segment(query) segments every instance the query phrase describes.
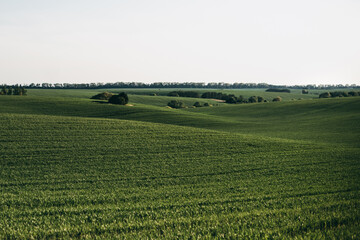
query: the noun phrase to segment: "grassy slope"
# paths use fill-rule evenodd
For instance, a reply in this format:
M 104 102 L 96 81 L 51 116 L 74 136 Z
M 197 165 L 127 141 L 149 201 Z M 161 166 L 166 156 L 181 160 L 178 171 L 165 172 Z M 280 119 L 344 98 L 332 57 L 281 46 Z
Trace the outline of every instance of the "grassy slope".
M 190 236 L 247 237 L 331 237 L 358 237 L 359 219 L 359 150 L 358 146 L 359 98 L 316 100 L 282 103 L 255 104 L 181 110 L 175 110 L 159 107 L 159 99 L 139 96 L 133 107 L 93 103 L 84 97 L 79 99 L 59 93 L 56 98 L 0 96 L 0 122 L 4 129 L 0 133 L 2 157 L 0 171 L 0 237 L 92 237 L 99 235 L 105 238 L 111 236 L 186 238 Z M 138 121 L 125 121 L 118 118 Z
M 358 135 L 360 131 L 359 127 L 360 117 L 358 113 L 360 106 L 359 98 L 325 99 L 279 102 L 281 103 L 270 103 L 233 105 L 223 104 L 210 108 L 185 109 L 179 110 L 165 108 L 160 102 L 168 102 L 162 98 L 169 98 L 167 97 L 137 96 L 130 96 L 130 102 L 134 107 L 95 103 L 86 98 L 52 97 L 30 97 L 20 98 L 16 96 L 1 96 L 0 101 L 1 107 L 0 112 L 11 113 L 43 114 L 50 115 L 113 118 L 153 122 L 196 127 L 230 132 L 234 132 L 289 139 L 326 142 L 338 144 L 351 144 L 359 147 Z M 191 98 L 187 101 L 192 102 L 198 100 Z

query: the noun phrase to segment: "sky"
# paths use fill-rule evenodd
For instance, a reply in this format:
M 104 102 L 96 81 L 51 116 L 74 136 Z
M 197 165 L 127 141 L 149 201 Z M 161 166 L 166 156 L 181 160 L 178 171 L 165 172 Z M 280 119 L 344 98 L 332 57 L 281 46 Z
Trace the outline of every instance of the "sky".
M 311 84 L 360 84 L 360 0 L 354 0 L 218 0 L 131 0 L 0 0 L 0 84 L 61 83 L 120 82 L 224 82 L 263 83 L 292 85 Z

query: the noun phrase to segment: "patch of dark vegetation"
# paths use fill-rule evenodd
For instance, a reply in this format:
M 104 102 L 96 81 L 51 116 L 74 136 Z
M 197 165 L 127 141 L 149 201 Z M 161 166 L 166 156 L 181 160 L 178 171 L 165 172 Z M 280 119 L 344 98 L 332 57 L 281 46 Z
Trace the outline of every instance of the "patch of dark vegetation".
M 118 95 L 114 95 L 110 97 L 108 101 L 110 102 L 108 103 L 114 104 L 125 105 L 127 104 L 129 100 L 128 95 L 124 92 L 119 93 Z
M 199 98 L 200 96 L 201 95 L 197 92 L 193 91 L 173 91 L 168 93 L 168 96 L 180 97 L 184 97 Z
M 360 92 L 351 91 L 349 92 L 341 91 L 338 91 L 334 92 L 326 92 L 319 94 L 319 98 L 326 98 L 343 97 L 360 96 Z
M 282 101 L 282 98 L 279 96 L 278 96 L 271 101 L 276 102 L 278 102 Z
M 238 97 L 232 94 L 225 94 L 217 92 L 204 92 L 201 97 L 204 98 L 217 99 L 226 101 L 224 102 L 227 103 L 231 104 L 246 103 L 253 103 L 268 102 L 263 97 L 259 96 L 252 96 L 247 99 L 241 95 Z
M 176 100 L 171 100 L 168 104 L 169 107 L 174 108 L 184 108 L 186 107 L 184 103 L 180 101 Z
M 27 95 L 27 90 L 23 87 L 14 87 L 2 86 L 0 93 L 0 95 Z
M 302 94 L 309 94 L 309 91 L 307 89 L 303 89 L 302 92 Z
M 102 92 L 104 93 L 100 93 L 91 97 L 90 99 L 106 100 L 108 100 L 115 94 L 108 92 Z
M 279 92 L 290 93 L 291 92 L 290 89 L 286 89 L 276 88 L 270 88 L 265 91 L 267 92 Z
M 193 107 L 210 107 L 214 105 L 208 103 L 204 103 L 203 105 L 199 102 L 195 102 L 193 105 Z

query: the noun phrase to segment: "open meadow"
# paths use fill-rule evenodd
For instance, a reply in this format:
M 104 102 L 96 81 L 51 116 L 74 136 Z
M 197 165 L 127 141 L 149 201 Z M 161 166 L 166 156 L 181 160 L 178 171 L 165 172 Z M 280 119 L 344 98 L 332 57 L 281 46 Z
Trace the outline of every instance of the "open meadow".
M 213 90 L 248 97 L 255 95 L 270 100 L 279 95 L 284 101 L 246 104 L 228 104 L 209 99 L 165 96 L 171 89 L 107 89 L 113 92 L 126 91 L 129 95 L 129 104 L 124 106 L 93 101 L 90 97 L 106 89 L 28 89 L 28 96 L 0 96 L 0 239 L 53 239 L 64 238 L 111 239 L 152 239 L 157 238 L 178 239 L 260 239 L 360 239 L 360 97 L 318 99 L 320 90 L 312 90 L 307 94 L 301 94 L 301 90 L 295 90 L 291 93 L 266 92 L 262 89 L 236 90 Z M 189 108 L 176 109 L 168 108 L 167 103 L 174 99 L 182 100 Z M 213 107 L 190 107 L 196 102 L 213 104 Z M 210 90 L 194 89 L 202 94 Z

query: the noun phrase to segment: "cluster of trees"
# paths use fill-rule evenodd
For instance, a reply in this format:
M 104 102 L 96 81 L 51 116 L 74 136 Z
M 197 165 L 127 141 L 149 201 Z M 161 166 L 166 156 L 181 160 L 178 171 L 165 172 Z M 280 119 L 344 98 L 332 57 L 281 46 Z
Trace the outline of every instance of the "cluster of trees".
M 265 91 L 267 92 L 283 92 L 290 93 L 291 92 L 290 89 L 286 89 L 276 88 L 270 88 Z
M 105 92 L 92 96 L 91 99 L 108 100 L 109 103 L 122 105 L 126 105 L 129 101 L 128 95 L 124 92 L 122 92 L 116 95 L 116 94 L 111 93 L 107 92 Z
M 192 105 L 195 107 L 210 107 L 213 105 L 208 103 L 201 104 L 200 102 L 196 102 Z
M 183 97 L 199 98 L 200 96 L 201 95 L 197 92 L 193 91 L 173 91 L 168 93 L 168 96 Z
M 171 100 L 168 104 L 169 107 L 174 108 L 184 108 L 186 107 L 185 103 L 181 102 L 183 101 L 175 100 Z M 193 105 L 193 107 L 211 107 L 212 105 L 208 103 L 201 104 L 200 102 L 195 102 Z
M 2 86 L 1 88 L 0 95 L 27 95 L 27 90 L 23 87 L 15 86 L 17 87 L 6 86 Z
M 296 85 L 292 86 L 280 85 L 273 85 L 265 83 L 234 83 L 214 82 L 210 83 L 192 82 L 157 82 L 153 83 L 131 82 L 117 82 L 113 83 L 82 83 L 78 84 L 68 83 L 46 83 L 38 84 L 32 83 L 24 87 L 31 88 L 52 88 L 75 89 L 82 89 L 87 88 L 91 89 L 106 88 L 198 88 L 221 89 L 231 89 L 254 88 L 281 88 L 304 89 L 322 89 L 345 88 L 360 88 L 360 87 L 354 84 L 350 85 L 344 85 L 340 84 L 336 85 Z
M 222 100 L 226 103 L 234 104 L 239 103 L 252 103 L 267 102 L 267 100 L 260 96 L 252 96 L 248 98 L 246 98 L 241 95 L 238 97 L 232 94 L 227 94 L 219 92 L 206 92 L 201 95 L 201 98 L 213 99 L 217 99 Z M 173 91 L 168 94 L 168 96 L 183 97 L 191 97 L 196 98 L 200 96 L 200 94 L 196 92 L 192 91 Z M 169 102 L 168 106 L 176 108 L 180 108 L 178 103 L 181 101 L 176 100 L 172 100 L 174 101 Z M 277 97 L 272 100 L 275 101 L 282 101 L 281 97 Z M 201 103 L 197 102 L 195 104 L 199 105 Z
M 176 100 L 171 100 L 168 104 L 169 107 L 174 108 L 184 108 L 186 107 L 184 103 L 182 101 Z
M 102 92 L 104 93 L 100 93 L 91 97 L 91 99 L 105 100 L 109 100 L 114 94 L 109 92 Z
M 319 97 L 320 98 L 324 98 L 341 97 L 347 97 L 356 96 L 360 96 L 360 92 L 353 91 L 347 92 L 335 91 L 337 92 L 325 92 L 320 94 Z
M 206 98 L 223 100 L 227 103 L 233 104 L 240 103 L 249 103 L 264 102 L 268 101 L 263 98 L 264 97 L 258 96 L 252 96 L 247 99 L 245 98 L 241 95 L 238 97 L 232 94 L 227 94 L 216 92 L 206 92 L 201 95 L 202 98 Z

